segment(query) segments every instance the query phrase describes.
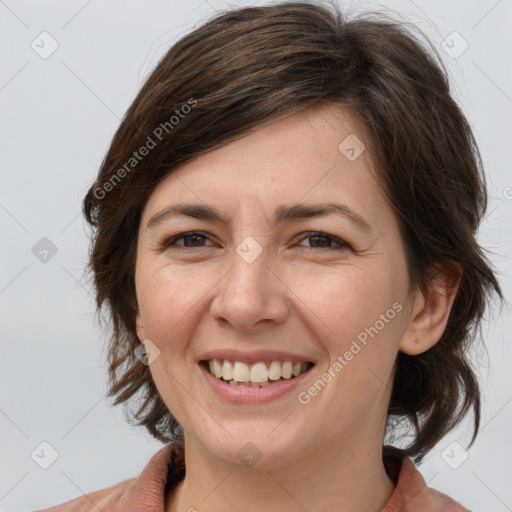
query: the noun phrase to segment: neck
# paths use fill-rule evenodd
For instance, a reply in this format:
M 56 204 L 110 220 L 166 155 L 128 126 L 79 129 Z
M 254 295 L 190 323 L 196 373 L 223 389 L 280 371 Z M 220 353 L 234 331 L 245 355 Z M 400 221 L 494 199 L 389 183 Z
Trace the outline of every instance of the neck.
M 387 475 L 382 460 L 382 441 L 377 434 L 370 438 L 367 432 L 360 430 L 347 437 L 351 442 L 337 442 L 333 439 L 297 456 L 289 463 L 278 468 L 261 470 L 256 466 L 249 468 L 236 468 L 227 465 L 205 452 L 204 447 L 190 439 L 185 450 L 186 477 L 166 498 L 166 512 L 186 512 L 206 509 L 210 512 L 226 511 L 226 503 L 230 504 L 230 509 L 248 512 L 264 510 L 270 512 L 340 512 L 380 512 L 393 491 L 394 485 Z M 378 442 L 369 443 L 368 439 L 377 439 Z

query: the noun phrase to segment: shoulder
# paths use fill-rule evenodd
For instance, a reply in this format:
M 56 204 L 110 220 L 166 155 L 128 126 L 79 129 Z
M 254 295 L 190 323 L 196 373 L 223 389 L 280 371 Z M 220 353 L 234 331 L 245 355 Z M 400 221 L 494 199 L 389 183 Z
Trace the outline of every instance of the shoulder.
M 183 454 L 179 445 L 167 444 L 153 455 L 139 476 L 91 493 L 86 494 L 59 505 L 34 512 L 96 512 L 100 510 L 104 512 L 125 512 L 145 510 L 147 512 L 163 512 L 166 487 L 175 480 L 183 476 L 178 464 L 182 464 Z
M 126 494 L 127 490 L 131 488 L 136 480 L 136 478 L 132 478 L 104 489 L 89 493 L 66 502 L 46 509 L 35 511 L 36 512 L 87 512 L 98 509 L 107 511 L 121 501 Z
M 393 459 L 385 461 L 386 467 L 391 478 L 395 480 L 396 484 L 395 490 L 390 498 L 382 510 L 382 512 L 471 512 L 446 495 L 434 489 L 428 487 L 423 477 L 410 458 L 404 456 L 401 460 Z

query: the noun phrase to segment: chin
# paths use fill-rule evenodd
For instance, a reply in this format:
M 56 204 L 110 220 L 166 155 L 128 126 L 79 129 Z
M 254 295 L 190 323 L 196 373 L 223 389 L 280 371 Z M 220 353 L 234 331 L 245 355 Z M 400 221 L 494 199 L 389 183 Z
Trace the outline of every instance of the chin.
M 207 436 L 202 438 L 201 434 L 198 438 L 201 445 L 214 457 L 225 465 L 239 469 L 251 469 L 264 471 L 277 470 L 290 464 L 299 457 L 306 443 L 303 435 L 293 435 L 289 430 L 289 425 L 285 429 L 275 428 L 279 422 L 264 421 L 250 427 L 246 425 L 235 426 L 225 423 L 225 430 L 217 424 L 206 432 Z M 218 435 L 212 435 L 215 430 Z

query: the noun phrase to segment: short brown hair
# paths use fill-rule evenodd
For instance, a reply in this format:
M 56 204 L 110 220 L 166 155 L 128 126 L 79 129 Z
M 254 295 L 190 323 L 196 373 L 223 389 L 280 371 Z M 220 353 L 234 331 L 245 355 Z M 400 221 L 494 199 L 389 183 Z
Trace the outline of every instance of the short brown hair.
M 378 171 L 380 181 L 400 222 L 411 286 L 426 288 L 436 268 L 462 269 L 459 288 L 443 337 L 430 350 L 413 357 L 399 352 L 388 419 L 406 419 L 415 427 L 415 438 L 403 452 L 418 461 L 473 408 L 475 441 L 480 419 L 480 391 L 467 357 L 492 291 L 502 298 L 501 288 L 474 235 L 486 209 L 487 194 L 480 155 L 468 122 L 450 94 L 448 74 L 434 48 L 424 43 L 405 25 L 376 13 L 346 19 L 335 3 L 285 2 L 266 6 L 242 8 L 220 13 L 178 41 L 161 59 L 130 106 L 111 143 L 96 180 L 83 200 L 83 213 L 93 229 L 89 266 L 95 285 L 98 312 L 106 305 L 112 329 L 108 350 L 110 391 L 118 405 L 140 394 L 143 400 L 133 414 L 136 424 L 145 426 L 153 436 L 164 442 L 176 440 L 180 428 L 157 391 L 148 367 L 135 358 L 134 351 L 139 344 L 135 324 L 137 305 L 134 280 L 137 237 L 142 209 L 158 182 L 185 162 L 248 134 L 263 124 L 305 108 L 323 105 L 339 105 L 354 116 L 369 138 L 365 141 Z M 157 146 L 133 160 L 140 148 L 148 147 L 151 139 Z

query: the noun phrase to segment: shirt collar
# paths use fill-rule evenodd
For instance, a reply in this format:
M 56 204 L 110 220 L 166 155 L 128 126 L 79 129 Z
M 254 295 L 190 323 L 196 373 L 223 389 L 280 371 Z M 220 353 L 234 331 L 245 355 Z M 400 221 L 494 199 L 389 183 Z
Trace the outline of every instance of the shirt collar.
M 183 444 L 170 443 L 166 445 L 151 458 L 140 475 L 128 486 L 124 489 L 116 506 L 125 512 L 165 512 L 165 500 L 167 493 L 179 483 L 185 476 L 185 461 Z M 419 510 L 425 512 L 441 510 L 438 506 L 453 504 L 456 508 L 450 510 L 467 511 L 445 496 L 428 488 L 422 475 L 416 468 L 410 458 L 404 456 L 399 450 L 386 447 L 384 451 L 383 460 L 388 475 L 395 484 L 395 489 L 383 508 L 381 512 L 411 512 Z

